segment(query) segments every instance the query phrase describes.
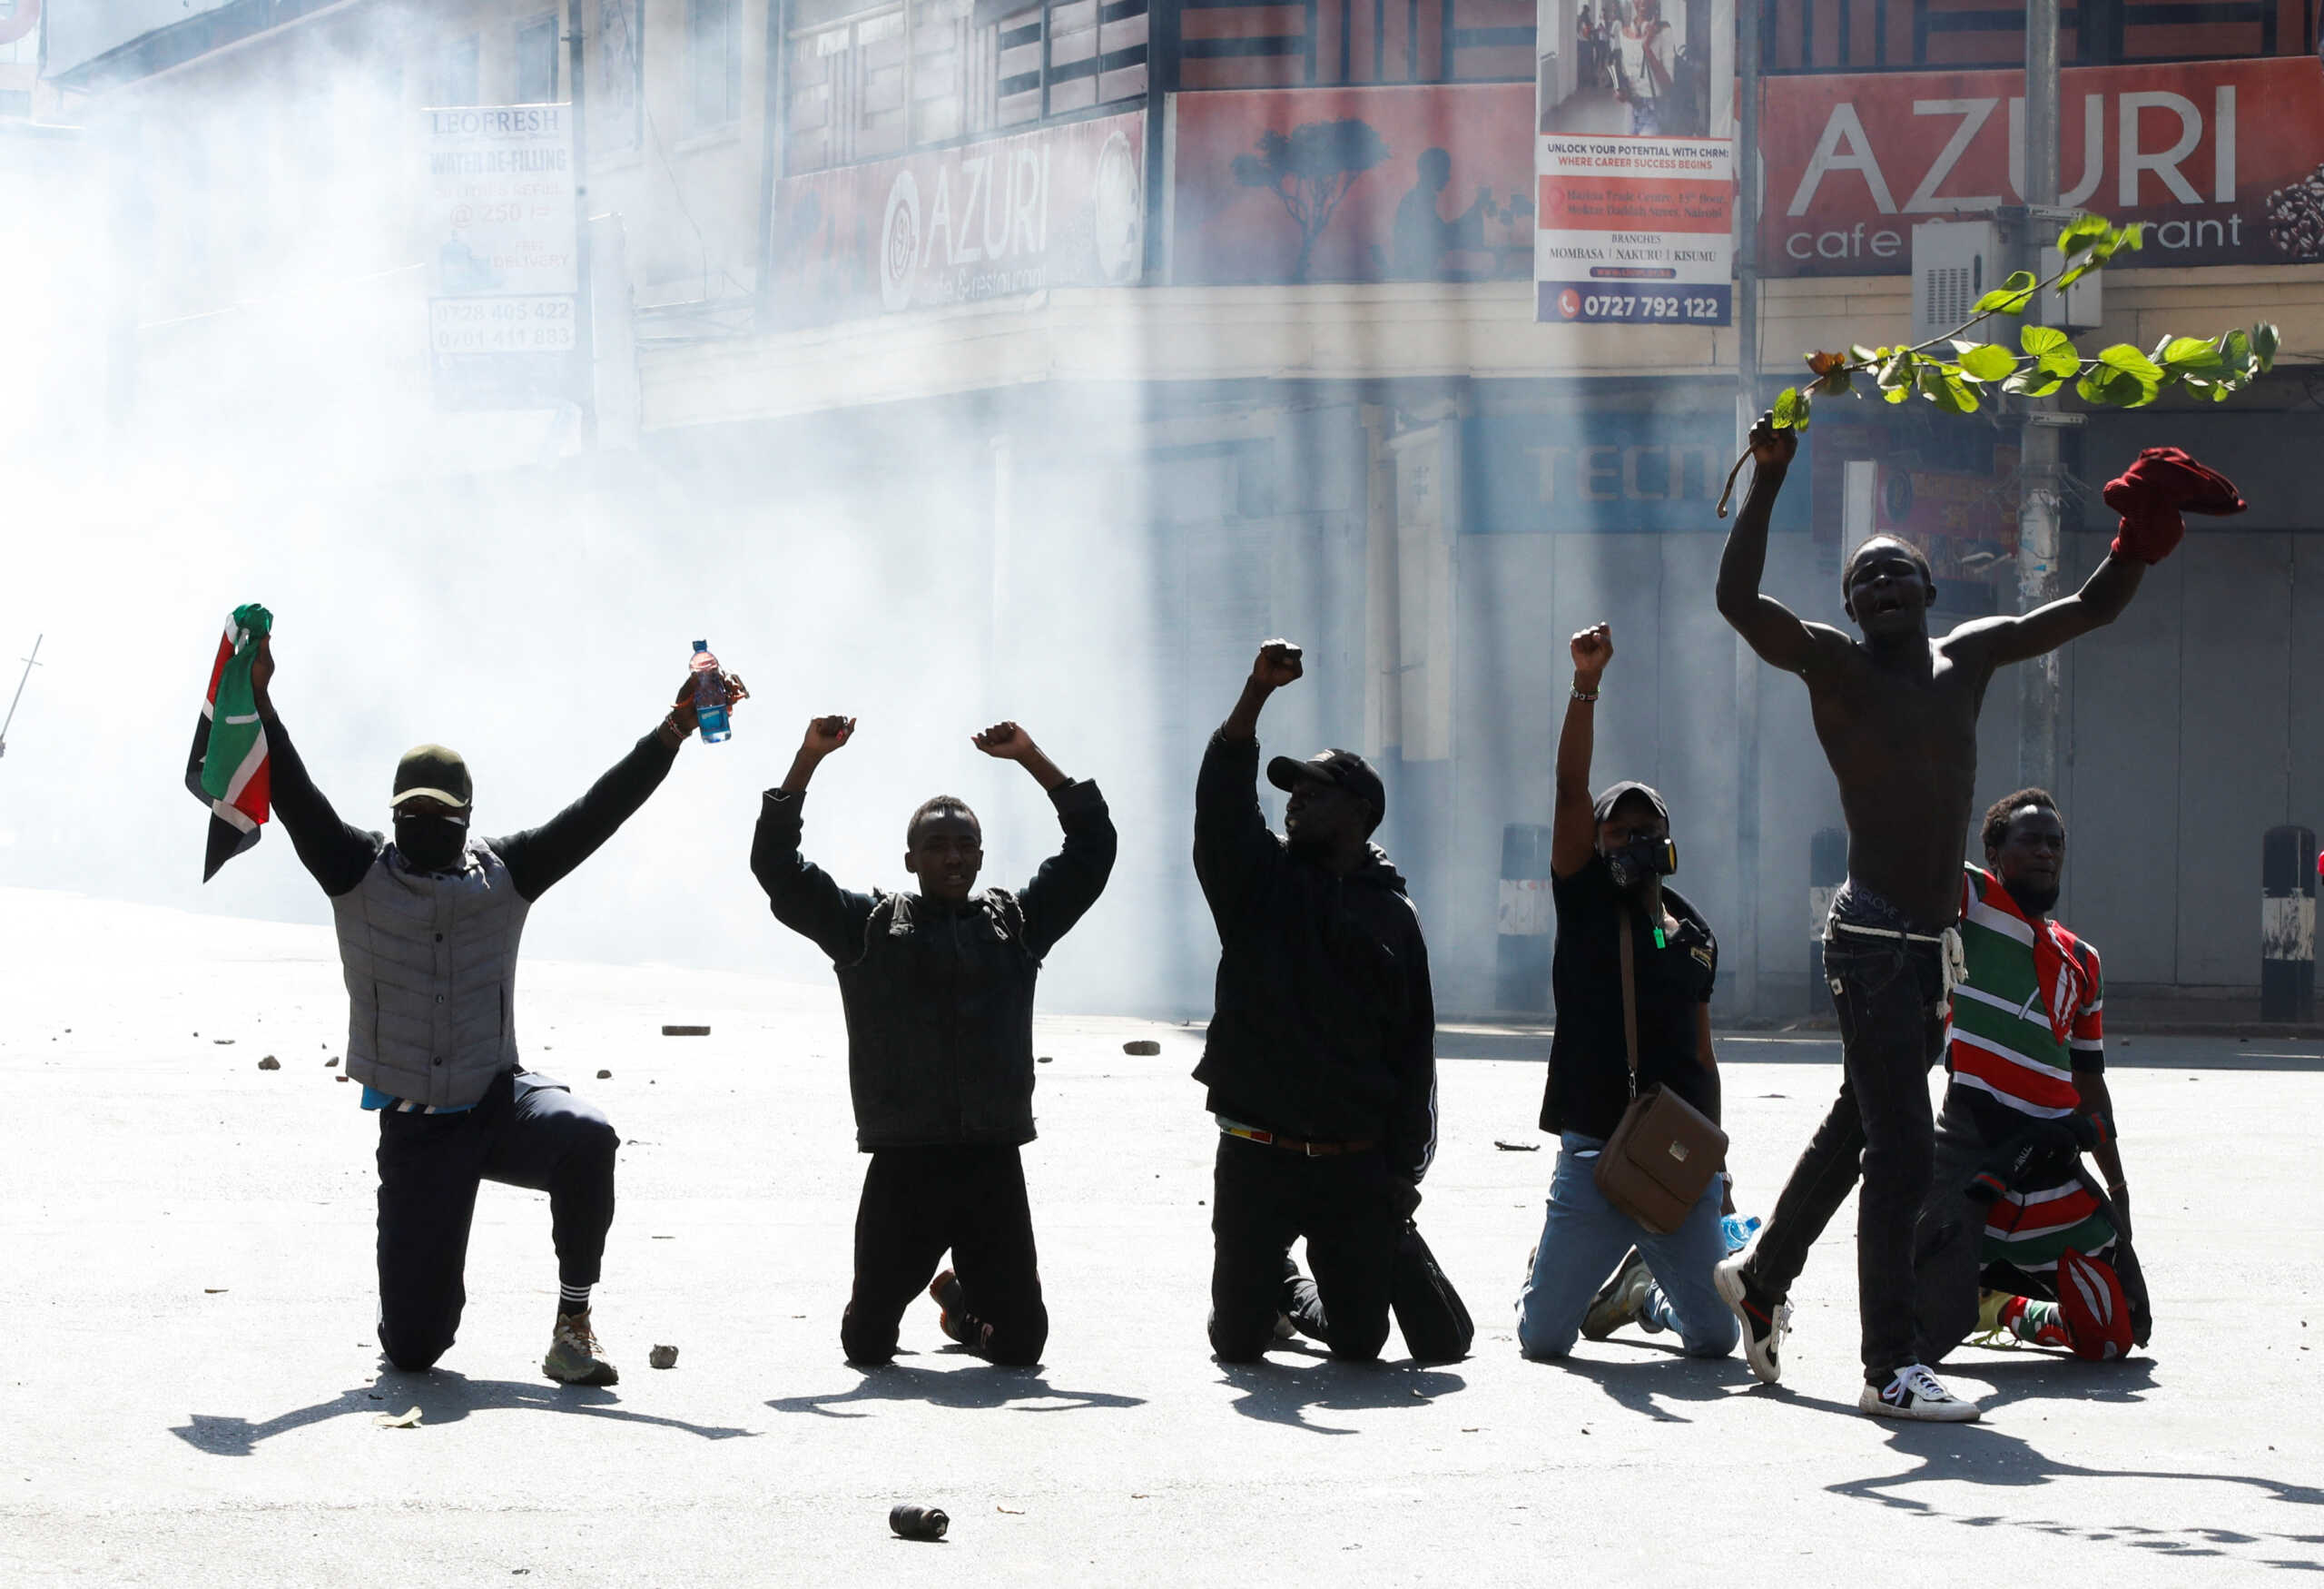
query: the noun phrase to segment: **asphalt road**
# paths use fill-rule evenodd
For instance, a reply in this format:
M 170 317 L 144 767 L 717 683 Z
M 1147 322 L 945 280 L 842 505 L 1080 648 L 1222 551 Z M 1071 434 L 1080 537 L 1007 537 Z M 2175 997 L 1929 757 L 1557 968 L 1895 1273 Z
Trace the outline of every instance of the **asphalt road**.
M 846 1367 L 836 1345 L 856 1187 L 836 999 L 827 988 L 694 972 L 533 963 L 522 977 L 519 1018 L 529 1060 L 604 1103 L 627 1140 L 598 1322 L 625 1377 L 615 1390 L 561 1389 L 537 1375 L 556 1291 L 545 1198 L 487 1187 L 478 1211 L 462 1337 L 433 1376 L 382 1373 L 372 1331 L 370 1120 L 338 1078 L 345 1006 L 325 933 L 0 889 L 0 1583 L 122 1584 L 522 1584 L 1748 1582 L 2255 1584 L 2262 1568 L 2324 1573 L 2324 1263 L 2315 1234 L 2324 1047 L 2132 1038 L 2113 1082 L 2158 1318 L 2152 1357 L 2105 1367 L 1970 1350 L 1952 1377 L 1988 1404 L 1982 1426 L 1898 1428 L 1858 1416 L 1848 1211 L 1803 1278 L 1785 1387 L 1757 1390 L 1739 1363 L 1689 1364 L 1633 1332 L 1543 1367 L 1517 1357 L 1508 1320 L 1552 1158 L 1535 1130 L 1539 1061 L 1488 1057 L 1443 1067 L 1443 1145 L 1421 1221 L 1481 1323 L 1475 1356 L 1451 1366 L 1352 1369 L 1289 1351 L 1264 1368 L 1221 1368 L 1206 1348 L 1209 1130 L 1187 1030 L 1126 1021 L 1045 1020 L 1039 1140 L 1026 1154 L 1054 1327 L 1045 1367 L 1000 1371 L 946 1348 L 928 1305 L 908 1316 L 900 1367 L 868 1374 Z M 1831 1040 L 1748 1034 L 1722 1041 L 1741 1201 L 1762 1211 L 1837 1084 Z M 884 1520 L 898 1499 L 944 1505 L 954 1521 L 944 1545 L 895 1541 Z M 1449 1031 L 1444 1052 L 1507 1051 L 1507 1037 Z M 669 1022 L 708 1022 L 708 1039 L 661 1038 Z M 649 1345 L 679 1346 L 675 1369 L 648 1369 Z M 1150 1035 L 1160 1058 L 1126 1058 L 1122 1041 Z

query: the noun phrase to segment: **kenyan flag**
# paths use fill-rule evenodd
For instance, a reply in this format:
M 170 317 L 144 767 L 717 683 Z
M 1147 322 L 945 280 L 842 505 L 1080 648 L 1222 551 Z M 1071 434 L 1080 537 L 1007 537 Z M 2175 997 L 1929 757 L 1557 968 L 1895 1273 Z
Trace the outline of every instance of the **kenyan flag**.
M 190 792 L 212 808 L 204 868 L 206 883 L 229 858 L 255 845 L 270 810 L 268 746 L 254 697 L 251 672 L 259 641 L 271 631 L 271 614 L 255 602 L 236 608 L 225 626 L 188 762 L 185 782 Z

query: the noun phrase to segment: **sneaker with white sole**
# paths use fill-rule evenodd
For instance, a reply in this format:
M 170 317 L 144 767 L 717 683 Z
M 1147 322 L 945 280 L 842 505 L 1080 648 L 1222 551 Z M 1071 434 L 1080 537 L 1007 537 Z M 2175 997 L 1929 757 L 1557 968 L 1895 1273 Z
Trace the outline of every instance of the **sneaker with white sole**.
M 1715 1288 L 1738 1319 L 1747 1362 L 1754 1377 L 1771 1386 L 1780 1379 L 1780 1343 L 1791 1329 L 1792 1308 L 1787 1300 L 1769 1298 L 1752 1283 L 1746 1268 L 1754 1248 L 1748 1247 L 1716 1264 L 1714 1271 Z
M 1581 1327 L 1581 1337 L 1592 1340 L 1604 1340 L 1623 1325 L 1638 1320 L 1652 1278 L 1645 1258 L 1636 1248 L 1631 1249 L 1605 1285 L 1598 1291 L 1585 1313 Z
M 552 1346 L 542 1365 L 546 1376 L 565 1384 L 607 1387 L 618 1382 L 618 1372 L 611 1363 L 606 1360 L 586 1313 L 558 1316 L 553 1335 Z
M 1913 1364 L 1899 1367 L 1885 1385 L 1866 1384 L 1859 1397 L 1859 1410 L 1873 1416 L 1908 1420 L 1955 1423 L 1976 1421 L 1981 1415 L 1977 1402 L 1955 1396 L 1924 1365 Z

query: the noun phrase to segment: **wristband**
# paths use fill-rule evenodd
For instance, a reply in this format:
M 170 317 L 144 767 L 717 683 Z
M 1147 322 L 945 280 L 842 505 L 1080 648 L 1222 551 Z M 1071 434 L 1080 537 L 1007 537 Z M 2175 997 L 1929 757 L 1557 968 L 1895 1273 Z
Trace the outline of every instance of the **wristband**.
M 1577 686 L 1571 689 L 1571 697 L 1573 701 L 1585 704 L 1594 704 L 1600 699 L 1600 692 L 1596 691 L 1585 692 Z

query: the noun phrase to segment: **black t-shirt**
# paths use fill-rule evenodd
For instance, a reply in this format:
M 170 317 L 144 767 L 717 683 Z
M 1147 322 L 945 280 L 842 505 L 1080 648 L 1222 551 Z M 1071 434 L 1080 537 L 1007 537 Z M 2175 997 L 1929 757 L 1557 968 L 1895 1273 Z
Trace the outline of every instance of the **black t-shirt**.
M 1603 858 L 1595 856 L 1581 871 L 1551 883 L 1558 915 L 1552 969 L 1555 1027 L 1541 1124 L 1543 1130 L 1610 1137 L 1630 1100 L 1618 935 L 1620 895 Z M 1715 1090 L 1698 1056 L 1697 1007 L 1709 1001 L 1718 955 L 1715 938 L 1699 913 L 1678 893 L 1665 886 L 1661 897 L 1679 928 L 1659 950 L 1644 911 L 1631 908 L 1641 1091 L 1659 1084 L 1709 1114 Z

